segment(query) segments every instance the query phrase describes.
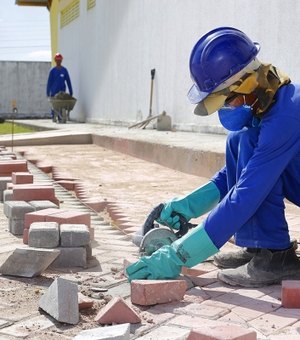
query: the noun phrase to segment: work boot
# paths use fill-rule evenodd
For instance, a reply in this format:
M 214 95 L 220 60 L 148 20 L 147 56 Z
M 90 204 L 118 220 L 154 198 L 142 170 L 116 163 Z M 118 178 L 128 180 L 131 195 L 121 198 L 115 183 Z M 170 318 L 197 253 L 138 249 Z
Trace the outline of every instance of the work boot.
M 241 266 L 249 262 L 254 256 L 256 254 L 262 249 L 259 248 L 243 248 L 239 250 L 234 252 L 234 251 L 226 253 L 221 252 L 214 256 L 214 260 L 213 262 L 217 267 L 225 269 L 230 268 L 236 268 Z M 295 250 L 298 248 L 297 240 L 292 238 L 291 242 L 291 246 L 293 246 Z
M 213 263 L 217 266 L 221 268 L 236 268 L 241 266 L 249 262 L 254 256 L 254 255 L 260 251 L 260 249 L 256 248 L 242 248 L 241 250 L 224 253 L 221 252 L 214 256 L 214 260 Z
M 300 280 L 300 262 L 292 245 L 289 249 L 277 251 L 265 249 L 261 249 L 250 261 L 250 262 L 234 269 L 227 269 L 221 270 L 218 274 L 218 279 L 230 285 L 246 287 L 261 287 L 267 285 L 282 283 L 280 282 L 285 279 Z

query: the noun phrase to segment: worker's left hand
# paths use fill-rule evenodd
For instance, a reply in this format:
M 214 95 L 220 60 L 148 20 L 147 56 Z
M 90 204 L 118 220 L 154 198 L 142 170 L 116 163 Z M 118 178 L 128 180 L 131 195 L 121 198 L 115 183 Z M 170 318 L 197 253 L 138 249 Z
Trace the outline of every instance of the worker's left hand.
M 180 226 L 180 220 L 178 214 L 184 217 L 187 222 L 191 220 L 192 218 L 196 218 L 211 210 L 218 202 L 220 198 L 220 193 L 217 187 L 213 182 L 209 181 L 209 182 L 202 186 L 185 196 L 177 198 L 174 198 L 170 201 L 165 203 L 163 209 L 157 222 L 166 225 L 171 228 L 179 230 Z
M 126 271 L 129 281 L 137 279 L 171 279 L 175 278 L 180 274 L 181 270 L 182 263 L 178 258 L 175 251 L 172 247 L 167 245 L 159 249 L 150 256 L 143 257 L 138 261 L 127 267 Z

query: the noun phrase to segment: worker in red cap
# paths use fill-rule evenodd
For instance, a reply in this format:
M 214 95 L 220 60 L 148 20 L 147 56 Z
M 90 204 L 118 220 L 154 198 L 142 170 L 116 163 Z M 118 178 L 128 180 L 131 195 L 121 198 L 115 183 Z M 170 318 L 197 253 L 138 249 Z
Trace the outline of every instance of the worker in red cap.
M 51 69 L 49 75 L 47 85 L 47 97 L 54 97 L 57 93 L 66 91 L 66 84 L 67 84 L 69 92 L 71 96 L 73 95 L 73 91 L 70 78 L 68 71 L 62 64 L 63 57 L 60 53 L 56 53 L 54 58 L 56 65 L 56 66 Z M 55 116 L 53 110 L 51 112 L 52 119 L 55 120 Z M 60 119 L 60 117 L 57 118 Z

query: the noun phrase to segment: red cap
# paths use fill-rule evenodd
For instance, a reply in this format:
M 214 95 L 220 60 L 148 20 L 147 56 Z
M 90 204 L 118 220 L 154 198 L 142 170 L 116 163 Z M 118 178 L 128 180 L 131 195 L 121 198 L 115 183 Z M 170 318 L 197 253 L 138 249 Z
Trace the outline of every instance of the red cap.
M 56 53 L 54 59 L 55 60 L 63 60 L 63 56 L 59 53 Z

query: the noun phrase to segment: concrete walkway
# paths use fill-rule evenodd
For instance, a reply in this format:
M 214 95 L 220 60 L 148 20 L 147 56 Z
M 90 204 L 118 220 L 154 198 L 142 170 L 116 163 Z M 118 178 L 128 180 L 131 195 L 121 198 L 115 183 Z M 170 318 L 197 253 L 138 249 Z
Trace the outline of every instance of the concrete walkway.
M 108 211 L 98 214 L 92 211 L 92 223 L 95 229 L 95 241 L 92 245 L 96 263 L 91 264 L 90 268 L 80 271 L 46 273 L 45 277 L 51 279 L 57 275 L 64 275 L 79 283 L 82 290 L 91 288 L 91 284 L 98 287 L 107 288 L 106 294 L 112 296 L 120 296 L 130 302 L 130 286 L 121 273 L 123 259 L 137 255 L 137 248 L 130 242 L 130 236 L 143 222 L 148 212 L 156 203 L 186 192 L 205 182 L 223 163 L 224 155 L 225 136 L 178 132 L 161 132 L 154 130 L 147 130 L 120 128 L 78 123 L 55 124 L 47 120 L 30 121 L 31 125 L 54 129 L 30 134 L 14 136 L 14 151 L 26 151 L 27 157 L 49 163 L 59 170 L 67 172 L 81 181 L 87 193 L 94 198 L 101 197 L 113 203 L 115 216 Z M 190 287 L 183 301 L 145 308 L 135 307 L 143 319 L 141 324 L 131 326 L 131 339 L 184 339 L 191 328 L 225 326 L 228 330 L 232 326 L 239 326 L 256 331 L 258 339 L 300 339 L 300 309 L 286 309 L 281 307 L 281 285 L 275 285 L 259 289 L 244 289 L 227 286 L 217 281 L 217 269 L 209 260 L 195 267 L 185 277 Z M 30 312 L 25 313 L 21 303 L 21 308 L 10 307 L 3 296 L 0 305 L 0 339 L 28 338 L 33 339 L 70 339 L 88 324 L 90 328 L 95 327 L 87 315 L 83 315 L 80 324 L 75 327 L 62 327 L 39 314 L 33 298 Z M 79 209 L 87 209 L 81 201 L 55 183 L 56 193 L 66 207 L 75 207 Z M 287 214 L 292 236 L 300 239 L 298 227 L 300 223 L 299 209 L 287 204 Z M 4 227 L 0 231 L 0 240 L 7 239 L 5 246 L 12 248 L 20 241 L 8 234 Z M 0 144 L 11 148 L 11 136 L 1 136 Z M 50 179 L 31 164 L 31 168 L 39 180 L 43 177 Z M 6 279 L 1 276 L 0 285 L 0 294 L 4 288 L 4 284 L 9 285 Z M 224 246 L 224 250 L 236 249 L 230 242 Z M 0 209 L 1 224 L 5 226 L 6 221 Z M 14 309 L 13 317 L 7 315 Z M 18 282 L 19 290 L 24 282 Z M 33 284 L 27 279 L 26 285 Z

